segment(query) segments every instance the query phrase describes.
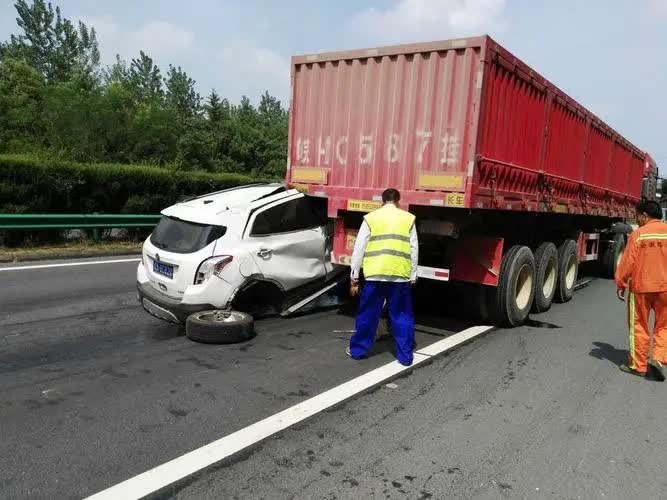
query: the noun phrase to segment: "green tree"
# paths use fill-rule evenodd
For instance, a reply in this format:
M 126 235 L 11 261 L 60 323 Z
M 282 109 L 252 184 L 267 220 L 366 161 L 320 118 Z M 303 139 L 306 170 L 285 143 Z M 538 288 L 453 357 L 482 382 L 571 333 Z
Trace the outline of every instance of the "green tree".
M 143 50 L 128 64 L 118 56 L 112 65 L 100 71 L 98 45 L 95 29 L 82 23 L 75 24 L 63 16 L 60 9 L 43 0 L 16 0 L 18 33 L 0 45 L 0 151 L 28 152 L 39 151 L 61 158 L 88 161 L 136 162 L 174 165 L 181 169 L 238 172 L 277 176 L 283 174 L 287 149 L 288 114 L 278 99 L 265 91 L 256 107 L 246 96 L 234 105 L 213 90 L 203 102 L 196 89 L 196 83 L 182 67 L 170 65 L 165 76 L 154 62 Z
M 43 0 L 34 0 L 31 5 L 25 0 L 19 0 L 14 4 L 18 14 L 17 23 L 23 33 L 11 36 L 9 41 L 0 48 L 1 56 L 23 59 L 50 82 L 61 82 L 70 79 L 76 71 L 83 72 L 90 75 L 95 73 L 99 65 L 100 57 L 95 29 L 89 28 L 81 21 L 76 27 L 70 20 L 63 17 L 59 7 L 54 8 Z
M 162 79 L 161 73 L 159 68 L 147 54 L 140 50 L 139 58 L 132 59 L 129 71 L 129 82 L 137 100 L 140 102 L 153 101 L 157 101 L 161 100 L 163 96 Z
M 199 113 L 200 109 L 201 98 L 195 89 L 195 81 L 186 74 L 181 68 L 170 65 L 169 70 L 165 79 L 166 95 L 166 104 L 176 110 L 180 117 L 184 119 L 190 118 Z
M 102 93 L 99 87 L 87 88 L 87 82 L 76 79 L 68 81 L 50 85 L 46 88 L 43 101 L 41 118 L 45 131 L 45 143 L 55 156 L 82 161 L 100 161 L 104 160 L 105 140 L 100 109 Z
M 131 132 L 132 146 L 130 161 L 157 164 L 162 164 L 174 162 L 176 158 L 178 139 L 181 131 L 174 125 L 178 122 L 178 118 L 173 109 L 163 107 L 160 103 L 148 101 L 139 104 L 132 118 Z
M 261 97 L 258 109 L 261 120 L 267 124 L 276 124 L 286 118 L 286 112 L 282 107 L 280 100 L 272 96 L 266 91 Z
M 133 132 L 134 118 L 137 112 L 137 105 L 130 89 L 122 81 L 105 85 L 99 102 L 97 112 L 99 116 L 99 132 L 105 141 L 101 153 L 103 161 L 108 161 L 122 163 L 128 163 L 132 161 L 136 137 Z
M 102 77 L 103 83 L 107 86 L 118 84 L 130 89 L 131 75 L 126 62 L 121 59 L 119 55 L 116 55 L 116 62 L 102 71 Z
M 206 124 L 203 120 L 197 119 L 193 119 L 178 140 L 177 149 L 176 163 L 180 169 L 195 170 L 204 170 L 211 171 L 215 170 L 214 151 L 214 142 L 213 137 L 207 129 Z
M 30 66 L 24 59 L 4 58 L 0 63 L 0 150 L 21 152 L 32 150 L 39 145 L 43 131 L 40 122 L 40 112 L 45 83 L 42 75 Z
M 230 109 L 229 103 L 227 99 L 221 99 L 217 92 L 213 89 L 207 98 L 204 107 L 205 115 L 209 122 L 212 126 L 221 124 L 225 120 L 229 119 Z

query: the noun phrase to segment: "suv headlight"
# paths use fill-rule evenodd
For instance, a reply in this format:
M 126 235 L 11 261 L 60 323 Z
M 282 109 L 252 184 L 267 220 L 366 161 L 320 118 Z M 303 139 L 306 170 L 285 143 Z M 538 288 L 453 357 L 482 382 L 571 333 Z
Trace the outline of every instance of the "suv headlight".
M 222 256 L 214 256 L 203 261 L 199 266 L 195 275 L 194 285 L 202 284 L 208 280 L 212 276 L 220 277 L 220 275 L 226 266 L 233 261 L 233 257 L 224 255 Z

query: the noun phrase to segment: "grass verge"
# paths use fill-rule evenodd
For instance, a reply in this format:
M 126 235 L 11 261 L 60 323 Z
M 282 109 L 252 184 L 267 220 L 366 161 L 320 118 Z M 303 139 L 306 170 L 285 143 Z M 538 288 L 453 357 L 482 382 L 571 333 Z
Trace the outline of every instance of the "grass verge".
M 86 242 L 74 242 L 72 243 L 46 246 L 23 248 L 14 248 L 0 247 L 0 263 L 6 263 L 27 261 L 93 257 L 100 256 L 108 256 L 138 254 L 141 252 L 142 242 L 104 242 L 100 243 Z

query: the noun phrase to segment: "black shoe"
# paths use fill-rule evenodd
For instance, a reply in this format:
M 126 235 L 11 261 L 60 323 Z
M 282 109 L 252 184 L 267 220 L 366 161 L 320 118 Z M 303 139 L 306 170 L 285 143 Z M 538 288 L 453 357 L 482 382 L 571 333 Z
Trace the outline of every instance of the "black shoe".
M 642 377 L 645 377 L 645 373 L 633 369 L 626 364 L 623 364 L 619 366 L 620 370 L 626 373 Z

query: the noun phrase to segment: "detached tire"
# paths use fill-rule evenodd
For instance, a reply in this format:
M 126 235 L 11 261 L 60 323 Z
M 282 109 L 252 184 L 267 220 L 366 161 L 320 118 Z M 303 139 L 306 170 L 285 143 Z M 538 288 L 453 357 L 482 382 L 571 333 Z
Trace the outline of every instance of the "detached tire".
M 250 339 L 255 336 L 253 317 L 243 312 L 233 311 L 228 312 L 217 310 L 210 310 L 196 313 L 189 316 L 186 321 L 186 336 L 192 341 L 211 344 L 228 344 L 242 342 Z
M 558 249 L 558 284 L 555 298 L 557 302 L 564 303 L 570 301 L 572 298 L 577 279 L 579 262 L 578 263 L 577 246 L 575 241 L 570 239 L 563 242 Z
M 616 234 L 611 242 L 606 246 L 600 261 L 602 277 L 610 279 L 614 278 L 616 270 L 624 251 L 626 244 L 624 234 Z
M 532 306 L 534 295 L 535 272 L 536 268 L 534 257 L 529 247 L 516 245 L 510 248 L 503 257 L 501 266 L 499 284 L 496 290 L 495 311 L 496 319 L 500 324 L 513 327 L 521 325 L 527 318 Z
M 550 242 L 545 242 L 538 247 L 534 254 L 536 266 L 535 293 L 533 304 L 532 311 L 536 313 L 541 313 L 550 309 L 556 292 L 558 281 L 558 252 L 556 246 Z

